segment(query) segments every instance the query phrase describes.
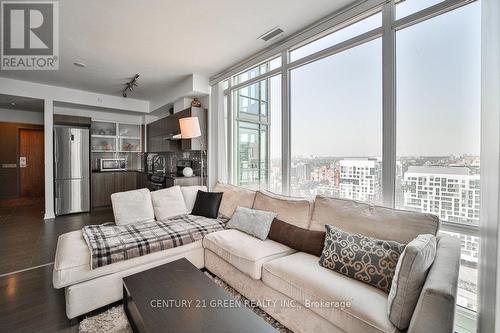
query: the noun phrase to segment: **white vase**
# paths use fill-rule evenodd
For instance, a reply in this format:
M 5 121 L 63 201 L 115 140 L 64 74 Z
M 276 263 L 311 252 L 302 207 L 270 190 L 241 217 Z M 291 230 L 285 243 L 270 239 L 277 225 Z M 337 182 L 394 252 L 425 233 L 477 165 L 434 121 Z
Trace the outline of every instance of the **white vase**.
M 193 175 L 193 169 L 190 167 L 185 167 L 182 172 L 183 172 L 184 177 L 192 177 Z

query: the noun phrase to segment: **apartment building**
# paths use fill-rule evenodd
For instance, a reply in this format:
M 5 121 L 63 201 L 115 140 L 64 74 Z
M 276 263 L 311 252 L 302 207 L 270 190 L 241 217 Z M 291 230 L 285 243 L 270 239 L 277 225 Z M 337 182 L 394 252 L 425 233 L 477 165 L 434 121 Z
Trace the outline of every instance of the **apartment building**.
M 404 175 L 404 206 L 409 209 L 421 212 L 437 214 L 442 220 L 453 222 L 475 224 L 479 223 L 480 193 L 480 176 L 476 174 L 471 174 L 469 168 L 465 167 L 442 167 L 410 166 L 408 170 Z
M 380 164 L 378 160 L 371 158 L 361 158 L 359 159 L 344 159 L 339 161 L 340 176 L 339 191 L 340 197 L 348 199 L 373 202 L 378 201 L 380 192 Z

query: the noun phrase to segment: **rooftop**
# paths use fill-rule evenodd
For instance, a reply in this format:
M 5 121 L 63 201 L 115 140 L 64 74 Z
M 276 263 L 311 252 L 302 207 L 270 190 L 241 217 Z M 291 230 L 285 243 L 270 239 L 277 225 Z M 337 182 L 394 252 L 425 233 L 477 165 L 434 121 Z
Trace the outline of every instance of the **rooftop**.
M 465 167 L 451 167 L 429 166 L 410 166 L 408 169 L 407 173 L 433 174 L 467 175 L 471 174 L 469 168 Z

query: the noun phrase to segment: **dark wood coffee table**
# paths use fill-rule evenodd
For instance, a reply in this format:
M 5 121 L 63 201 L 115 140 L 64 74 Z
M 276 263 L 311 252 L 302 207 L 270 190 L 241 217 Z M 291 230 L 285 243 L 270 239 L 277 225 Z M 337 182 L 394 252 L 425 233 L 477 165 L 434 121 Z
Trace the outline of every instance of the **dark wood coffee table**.
M 125 312 L 134 331 L 142 333 L 170 332 L 181 333 L 211 332 L 224 333 L 234 333 L 277 332 L 274 328 L 248 308 L 241 304 L 231 295 L 194 266 L 187 259 L 183 258 L 170 263 L 123 278 L 124 306 Z

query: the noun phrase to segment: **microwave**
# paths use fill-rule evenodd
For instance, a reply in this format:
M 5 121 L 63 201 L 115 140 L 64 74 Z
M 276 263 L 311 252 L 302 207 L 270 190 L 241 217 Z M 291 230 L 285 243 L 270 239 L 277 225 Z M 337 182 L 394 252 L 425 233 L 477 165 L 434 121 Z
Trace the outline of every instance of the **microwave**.
M 100 159 L 100 171 L 119 171 L 126 170 L 126 160 L 124 159 Z

